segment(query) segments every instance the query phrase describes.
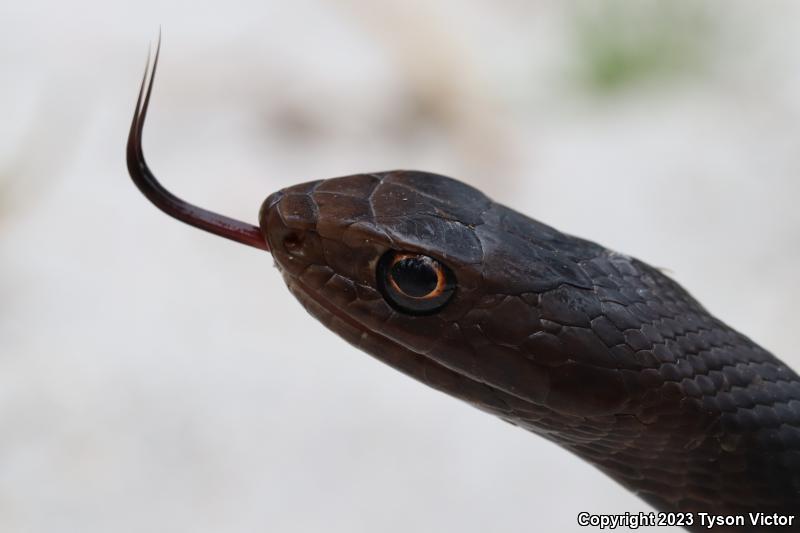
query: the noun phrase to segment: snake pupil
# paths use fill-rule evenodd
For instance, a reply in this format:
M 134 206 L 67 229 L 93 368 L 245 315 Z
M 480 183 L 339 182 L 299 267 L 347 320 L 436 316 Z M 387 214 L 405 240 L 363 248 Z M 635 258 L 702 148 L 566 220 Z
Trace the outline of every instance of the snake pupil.
M 426 296 L 435 290 L 438 284 L 438 277 L 436 267 L 432 263 L 432 259 L 424 256 L 404 258 L 396 262 L 391 268 L 391 275 L 394 281 L 401 290 L 409 296 L 418 298 Z

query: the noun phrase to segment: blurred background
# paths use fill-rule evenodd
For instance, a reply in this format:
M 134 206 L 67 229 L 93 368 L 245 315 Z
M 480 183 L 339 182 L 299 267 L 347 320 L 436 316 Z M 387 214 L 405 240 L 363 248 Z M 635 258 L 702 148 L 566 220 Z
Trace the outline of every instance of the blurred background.
M 234 1 L 44 2 L 0 3 L 0 532 L 279 531 L 578 531 L 577 512 L 621 513 L 649 508 L 593 468 L 553 445 L 418 384 L 358 352 L 310 318 L 287 292 L 268 254 L 205 234 L 165 217 L 144 199 L 127 178 L 123 150 L 149 43 L 164 28 L 162 59 L 145 136 L 147 158 L 166 186 L 192 202 L 241 219 L 255 221 L 261 200 L 273 191 L 303 180 L 407 167 L 450 175 L 539 220 L 666 268 L 715 314 L 800 369 L 796 342 L 800 220 L 800 3 L 785 1 L 481 1 L 363 0 Z

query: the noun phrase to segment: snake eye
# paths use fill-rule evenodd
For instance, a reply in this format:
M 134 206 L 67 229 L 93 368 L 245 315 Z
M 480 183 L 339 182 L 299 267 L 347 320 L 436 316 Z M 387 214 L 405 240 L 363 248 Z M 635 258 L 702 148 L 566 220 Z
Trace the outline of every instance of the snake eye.
M 431 314 L 441 309 L 450 299 L 455 291 L 456 285 L 455 276 L 449 268 L 437 260 L 425 255 L 408 252 L 388 251 L 380 260 L 377 267 L 377 284 L 380 291 L 390 305 L 401 312 L 419 315 Z

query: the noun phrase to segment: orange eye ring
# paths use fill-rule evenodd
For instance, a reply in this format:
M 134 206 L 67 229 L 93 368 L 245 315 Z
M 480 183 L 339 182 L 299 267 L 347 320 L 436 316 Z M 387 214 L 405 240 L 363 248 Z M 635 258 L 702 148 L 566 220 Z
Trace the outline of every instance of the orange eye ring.
M 456 280 L 451 270 L 441 262 L 429 256 L 412 252 L 388 251 L 379 261 L 376 274 L 378 288 L 389 304 L 397 310 L 408 314 L 425 315 L 437 312 L 449 301 L 455 292 Z

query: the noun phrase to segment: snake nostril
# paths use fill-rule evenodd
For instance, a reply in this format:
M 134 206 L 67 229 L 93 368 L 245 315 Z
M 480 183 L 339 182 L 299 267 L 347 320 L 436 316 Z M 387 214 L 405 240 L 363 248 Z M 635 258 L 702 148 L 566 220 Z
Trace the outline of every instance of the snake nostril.
M 302 235 L 294 232 L 287 234 L 283 241 L 284 248 L 290 253 L 295 251 L 299 249 L 302 245 L 304 240 Z

